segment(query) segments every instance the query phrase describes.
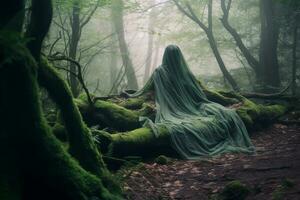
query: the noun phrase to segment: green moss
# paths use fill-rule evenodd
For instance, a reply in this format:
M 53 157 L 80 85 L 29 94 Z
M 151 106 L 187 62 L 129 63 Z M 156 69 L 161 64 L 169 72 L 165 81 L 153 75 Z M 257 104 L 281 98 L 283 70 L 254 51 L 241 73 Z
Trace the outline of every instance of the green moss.
M 285 199 L 285 194 L 287 191 L 295 186 L 295 182 L 293 180 L 286 178 L 281 182 L 281 183 L 279 187 L 275 189 L 272 193 L 272 200 L 281 200 Z
M 1 168 L 0 172 L 1 182 L 1 186 L 5 185 L 7 191 L 17 191 L 14 187 L 18 184 L 10 182 L 9 177 L 1 176 L 4 174 L 10 174 L 20 175 L 22 181 L 21 188 L 22 193 L 20 199 L 58 199 L 73 200 L 90 199 L 94 197 L 102 199 L 121 199 L 117 193 L 113 194 L 112 190 L 108 191 L 104 185 L 100 178 L 84 169 L 80 165 L 62 146 L 52 132 L 42 112 L 37 82 L 37 66 L 32 62 L 29 64 L 28 60 L 32 59 L 28 52 L 27 56 L 21 55 L 18 60 L 14 60 L 1 66 L 0 81 L 0 106 L 1 114 L 0 119 L 4 122 L 0 128 L 0 154 Z M 16 51 L 28 51 L 21 45 Z M 2 44 L 0 38 L 0 49 L 6 48 Z M 7 150 L 4 157 L 3 150 Z M 18 52 L 14 52 L 14 55 L 19 55 Z
M 130 110 L 110 101 L 98 100 L 95 102 L 93 107 L 89 106 L 87 101 L 85 95 L 80 95 L 75 101 L 79 109 L 82 114 L 84 121 L 90 126 L 99 125 L 103 128 L 109 128 L 113 130 L 120 131 L 125 131 L 132 130 L 141 126 L 139 120 L 139 111 Z
M 234 98 L 230 98 L 223 95 L 219 92 L 207 89 L 204 85 L 199 79 L 198 82 L 200 86 L 203 90 L 203 91 L 209 100 L 220 104 L 224 106 L 226 106 L 234 104 L 239 102 L 239 100 Z
M 221 200 L 244 200 L 249 195 L 250 191 L 248 188 L 239 181 L 237 180 L 236 180 L 227 184 L 219 196 Z
M 142 98 L 130 98 L 128 99 L 127 99 L 118 104 L 119 105 L 123 107 L 128 109 L 135 110 L 142 108 L 142 104 L 146 101 Z
M 95 138 L 97 145 L 99 149 L 102 153 L 106 153 L 108 150 L 108 146 L 111 144 L 112 140 L 112 135 L 104 131 L 101 131 L 92 129 L 92 133 L 94 138 Z
M 152 132 L 151 128 L 140 128 L 129 132 L 114 134 L 112 136 L 112 142 L 109 148 L 109 154 L 117 156 L 146 156 L 155 155 L 163 153 L 169 153 L 174 151 L 171 146 L 170 137 L 168 130 L 164 127 L 160 127 L 158 131 L 158 135 L 157 138 L 153 132 Z
M 102 119 L 105 124 L 107 124 L 108 127 L 112 126 L 113 127 L 117 130 L 122 131 L 127 130 L 131 130 L 140 127 L 139 118 L 139 116 L 137 112 L 129 110 L 116 104 L 110 102 L 99 100 L 94 104 L 95 110 L 98 114 L 98 115 L 102 115 Z
M 287 188 L 293 188 L 295 186 L 295 182 L 292 180 L 288 178 L 285 178 L 282 182 L 282 184 L 281 182 L 282 187 Z
M 257 104 L 243 97 L 241 97 L 243 104 L 242 106 L 237 109 L 237 112 L 248 128 L 253 128 L 255 124 L 259 124 L 256 122 L 263 123 L 268 123 L 281 116 L 287 111 L 287 106 L 281 105 L 272 105 L 264 106 L 266 105 Z
M 170 161 L 171 160 L 167 157 L 163 155 L 159 155 L 161 156 L 156 157 L 154 161 L 155 162 L 158 164 L 163 165 L 165 165 L 169 163 Z
M 53 134 L 61 141 L 63 142 L 67 142 L 68 138 L 68 134 L 64 126 L 58 123 L 56 123 L 52 129 Z
M 42 59 L 38 69 L 38 78 L 39 84 L 45 88 L 52 99 L 57 105 L 60 111 L 60 115 L 62 122 L 66 129 L 68 134 L 69 148 L 70 153 L 74 156 L 85 169 L 100 176 L 103 172 L 104 167 L 104 163 L 97 149 L 92 140 L 89 130 L 83 121 L 80 113 L 77 106 L 73 100 L 72 92 L 67 84 L 53 66 L 48 63 L 46 59 Z
M 236 99 L 234 98 L 229 98 L 222 95 L 218 92 L 217 91 L 207 90 L 203 90 L 209 100 L 220 104 L 224 106 L 226 106 L 238 103 L 240 102 Z

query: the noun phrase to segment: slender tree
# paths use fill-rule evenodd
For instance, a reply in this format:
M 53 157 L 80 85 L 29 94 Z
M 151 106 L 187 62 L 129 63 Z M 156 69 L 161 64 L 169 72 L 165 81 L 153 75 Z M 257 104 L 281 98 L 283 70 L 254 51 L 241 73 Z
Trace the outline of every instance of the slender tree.
M 249 65 L 255 72 L 258 83 L 262 83 L 266 86 L 277 87 L 280 85 L 279 70 L 277 51 L 279 32 L 279 28 L 276 17 L 275 12 L 275 2 L 271 0 L 260 0 L 260 12 L 261 24 L 260 43 L 260 47 L 259 60 L 252 55 L 249 50 L 245 45 L 237 31 L 230 25 L 229 20 L 229 16 L 231 5 L 232 0 L 225 1 L 227 0 L 221 0 L 221 7 L 223 12 L 223 16 L 220 20 L 226 29 L 232 36 L 235 40 L 236 44 L 244 56 L 247 61 Z
M 222 58 L 218 48 L 217 43 L 215 39 L 213 31 L 212 14 L 212 0 L 208 0 L 208 9 L 207 7 L 208 13 L 208 25 L 206 26 L 199 18 L 196 14 L 191 6 L 188 1 L 185 2 L 186 10 L 183 6 L 179 1 L 180 0 L 173 0 L 176 5 L 180 11 L 196 23 L 205 33 L 208 39 L 211 48 L 218 63 L 220 69 L 224 76 L 224 77 L 229 83 L 234 90 L 239 90 L 239 88 L 236 82 L 228 71 Z
M 221 21 L 224 26 L 229 33 L 231 34 L 234 39 L 236 43 L 236 44 L 244 56 L 248 63 L 250 67 L 254 70 L 256 75 L 259 76 L 261 73 L 260 68 L 259 61 L 253 56 L 245 45 L 237 31 L 230 25 L 229 21 L 229 17 L 232 0 L 228 0 L 227 6 L 226 4 L 226 0 L 221 0 L 221 6 L 223 13 L 223 17 L 222 15 Z
M 69 50 L 69 57 L 72 59 L 76 60 L 77 58 L 77 51 L 80 38 L 80 7 L 79 2 L 78 0 L 74 0 L 73 3 L 72 7 L 71 28 L 71 34 Z M 70 62 L 70 71 L 73 73 L 70 73 L 70 85 L 72 92 L 75 97 L 77 97 L 79 93 L 79 85 L 76 76 L 75 77 L 74 72 L 75 74 L 77 73 L 77 69 L 75 64 L 72 62 Z
M 298 13 L 297 13 L 294 18 L 293 42 L 292 59 L 292 94 L 295 95 L 296 95 L 296 90 L 297 86 L 296 82 L 297 68 L 297 52 L 299 29 L 298 21 L 300 18 L 300 14 Z
M 105 4 L 102 0 L 97 0 L 93 6 L 85 12 L 83 10 L 83 2 L 80 0 L 71 0 L 71 8 L 68 7 L 64 9 L 67 13 L 62 13 L 59 8 L 58 14 L 59 22 L 55 22 L 55 23 L 61 31 L 64 40 L 65 50 L 59 53 L 67 54 L 63 55 L 69 58 L 78 62 L 80 61 L 80 55 L 81 53 L 79 48 L 80 46 L 81 34 L 85 27 L 89 22 L 96 11 L 98 7 L 99 7 Z M 79 82 L 77 78 L 76 74 L 80 73 L 78 68 L 74 62 L 69 62 L 69 75 L 68 73 L 70 87 L 74 96 L 77 97 L 81 90 Z M 92 47 L 86 47 L 85 50 Z M 82 71 L 85 69 L 79 69 Z M 90 56 L 93 57 L 93 55 Z
M 154 20 L 155 14 L 155 8 L 152 8 L 149 15 L 148 24 L 148 41 L 147 50 L 146 59 L 145 70 L 143 80 L 144 85 L 147 81 L 150 75 L 151 68 L 152 64 L 152 57 L 154 38 L 153 36 L 154 32 L 154 28 L 155 18 Z M 155 1 L 151 1 L 154 3 L 155 3 Z
M 130 55 L 128 47 L 125 39 L 125 35 L 123 18 L 123 14 L 124 4 L 122 0 L 112 0 L 112 15 L 115 28 L 117 33 L 120 51 L 122 58 L 123 64 L 125 68 L 125 70 L 127 81 L 128 89 L 137 89 L 138 87 L 137 80 L 134 69 L 132 61 L 130 57 Z

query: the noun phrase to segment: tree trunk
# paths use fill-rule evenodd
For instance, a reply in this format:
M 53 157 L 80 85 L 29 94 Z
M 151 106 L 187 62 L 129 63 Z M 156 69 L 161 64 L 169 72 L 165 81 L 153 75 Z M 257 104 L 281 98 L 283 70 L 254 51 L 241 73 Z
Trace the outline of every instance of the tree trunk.
M 222 0 L 221 2 L 221 6 L 223 11 L 223 16 L 221 19 L 221 21 L 223 25 L 226 29 L 232 36 L 236 43 L 236 44 L 244 56 L 247 61 L 249 65 L 254 71 L 257 77 L 259 76 L 260 71 L 259 67 L 260 68 L 259 62 L 250 52 L 244 44 L 240 36 L 236 30 L 231 26 L 228 20 L 229 20 L 229 15 L 231 4 L 231 0 L 228 2 L 227 7 L 225 1 L 226 0 Z
M 127 79 L 128 89 L 134 89 L 134 90 L 138 89 L 138 85 L 137 80 L 132 62 L 130 58 L 130 54 L 126 43 L 124 30 L 123 13 L 123 9 L 124 5 L 122 0 L 112 0 L 112 12 L 113 20 L 118 37 L 119 46 L 123 62 L 123 64 L 125 67 L 126 75 Z
M 145 71 L 143 79 L 143 83 L 145 84 L 149 78 L 150 76 L 151 67 L 152 61 L 153 43 L 154 25 L 154 19 L 155 11 L 153 7 L 151 11 L 150 11 L 148 23 L 148 42 L 147 51 L 146 60 Z
M 96 148 L 91 149 L 92 156 L 88 158 L 81 158 L 75 153 L 73 158 L 55 137 L 44 116 L 41 105 L 37 80 L 37 73 L 38 67 L 36 63 L 40 63 L 40 54 L 37 53 L 41 48 L 42 42 L 49 28 L 52 15 L 52 6 L 50 0 L 46 1 L 32 0 L 32 7 L 31 24 L 27 35 L 34 37 L 28 46 L 31 52 L 20 41 L 24 40 L 20 29 L 8 29 L 14 32 L 0 32 L 0 49 L 6 51 L 3 57 L 0 58 L 0 108 L 1 112 L 0 119 L 1 123 L 0 130 L 0 199 L 12 199 L 37 200 L 42 198 L 46 200 L 54 199 L 77 200 L 97 198 L 98 199 L 120 199 L 117 195 L 113 195 L 107 188 L 117 193 L 120 191 L 109 181 L 109 176 L 104 164 L 94 167 L 90 167 L 82 161 L 87 160 L 98 154 Z M 75 106 L 73 100 L 64 94 L 71 94 L 65 87 L 57 88 L 54 83 L 52 90 L 49 90 L 52 95 L 56 97 L 63 95 L 59 102 Z M 70 142 L 70 145 L 81 144 L 85 144 L 86 146 L 95 147 L 90 135 L 83 134 L 82 141 Z M 66 108 L 69 112 L 68 118 L 76 119 L 80 126 L 84 125 L 80 117 L 78 110 L 76 116 L 76 109 Z M 102 174 L 96 172 L 95 168 L 102 168 Z M 14 37 L 7 37 L 7 34 L 14 34 Z M 56 76 L 53 76 L 54 80 L 60 83 Z M 61 90 L 55 94 L 53 92 L 57 89 Z M 102 177 L 107 182 L 101 182 Z M 14 30 L 19 30 L 18 35 Z M 94 165 L 100 164 L 97 161 Z M 73 138 L 79 136 L 75 134 Z M 78 158 L 78 163 L 74 158 Z M 9 7 L 5 9 L 12 10 Z M 66 120 L 65 125 L 69 123 Z M 36 60 L 31 56 L 35 56 Z M 52 82 L 48 82 L 49 86 Z M 79 165 L 82 164 L 84 168 Z
M 37 83 L 36 72 L 37 67 L 28 52 L 25 48 L 12 43 L 8 45 L 14 45 L 15 52 L 11 52 L 19 57 L 1 66 L 0 81 L 0 97 L 1 122 L 0 139 L 1 169 L 0 176 L 1 190 L 7 193 L 20 192 L 13 195 L 19 199 L 38 200 L 42 196 L 45 200 L 55 199 L 78 200 L 96 197 L 103 199 L 115 199 L 118 197 L 111 195 L 103 185 L 100 179 L 83 169 L 65 150 L 62 145 L 54 136 L 43 115 L 41 108 Z M 0 39 L 0 49 L 11 48 L 11 46 L 3 46 L 3 42 Z M 2 199 L 12 199 L 6 196 L 11 194 L 0 193 Z M 4 184 L 5 188 L 1 188 Z
M 160 47 L 159 49 L 160 44 L 159 46 L 159 41 L 157 41 L 156 43 L 155 41 L 154 54 L 153 63 L 151 67 L 150 73 L 152 74 L 157 66 L 158 64 L 158 59 Z
M 212 50 L 218 63 L 220 69 L 223 74 L 225 79 L 227 80 L 234 90 L 239 90 L 239 87 L 236 82 L 228 71 L 221 56 L 219 51 L 214 37 L 212 32 L 210 31 L 209 31 L 206 33 L 209 40 L 209 43 Z
M 71 26 L 71 30 L 72 28 L 69 50 L 69 57 L 73 59 L 74 60 L 76 60 L 77 54 L 78 43 L 80 39 L 80 7 L 79 2 L 80 1 L 76 0 L 74 1 L 73 2 L 72 15 Z M 69 63 L 70 67 L 70 70 L 71 72 L 69 76 L 70 78 L 70 84 L 73 95 L 73 96 L 77 97 L 79 94 L 79 86 L 78 81 L 76 76 L 77 72 L 77 68 L 75 64 L 72 62 Z
M 275 3 L 271 0 L 260 0 L 261 18 L 261 30 L 260 53 L 260 64 L 262 69 L 260 75 L 266 87 L 277 88 L 280 86 L 279 69 L 278 59 L 277 55 L 277 51 L 279 32 L 279 28 L 275 16 Z
M 0 29 L 14 30 L 19 32 L 20 31 L 22 30 L 24 18 L 25 17 L 24 2 L 23 0 L 12 0 L 8 1 L 5 1 L 5 5 L 3 2 L 0 8 Z
M 117 76 L 118 72 L 117 67 L 118 62 L 117 57 L 117 43 L 118 39 L 116 31 L 114 24 L 112 13 L 111 14 L 111 29 L 113 34 L 111 42 L 111 48 L 110 46 L 111 51 L 110 64 L 110 80 L 111 94 L 117 94 L 118 92 L 118 88 L 116 87 L 115 86 L 117 80 Z
M 297 86 L 296 82 L 297 66 L 297 51 L 298 35 L 298 26 L 297 19 L 298 19 L 300 15 L 298 13 L 295 18 L 295 22 L 294 26 L 293 37 L 294 37 L 292 55 L 293 53 L 292 63 L 293 61 L 292 68 L 292 94 L 295 95 L 296 95 L 296 90 Z

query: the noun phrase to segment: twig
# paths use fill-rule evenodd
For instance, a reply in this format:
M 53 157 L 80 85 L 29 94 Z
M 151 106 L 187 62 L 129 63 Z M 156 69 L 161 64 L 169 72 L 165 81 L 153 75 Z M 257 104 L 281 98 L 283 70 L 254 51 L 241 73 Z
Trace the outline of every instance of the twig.
M 51 55 L 54 48 L 57 43 L 62 37 L 60 30 L 59 32 L 59 36 L 53 43 L 50 48 L 48 56 L 50 56 Z

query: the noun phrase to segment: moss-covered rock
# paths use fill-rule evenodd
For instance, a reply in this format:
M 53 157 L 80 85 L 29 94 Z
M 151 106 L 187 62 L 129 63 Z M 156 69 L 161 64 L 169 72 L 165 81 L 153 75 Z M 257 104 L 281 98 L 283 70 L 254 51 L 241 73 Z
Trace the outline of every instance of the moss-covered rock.
M 233 181 L 228 183 L 220 194 L 219 197 L 219 199 L 224 200 L 244 200 L 249 195 L 250 191 L 246 186 L 239 181 L 237 180 Z
M 154 162 L 161 165 L 165 165 L 169 163 L 170 162 L 170 158 L 167 157 L 163 155 L 161 155 L 157 157 L 154 159 Z
M 284 196 L 286 192 L 289 192 L 287 191 L 295 186 L 295 182 L 293 180 L 286 178 L 284 179 L 283 179 L 281 183 L 272 193 L 272 200 L 281 200 L 285 199 Z

